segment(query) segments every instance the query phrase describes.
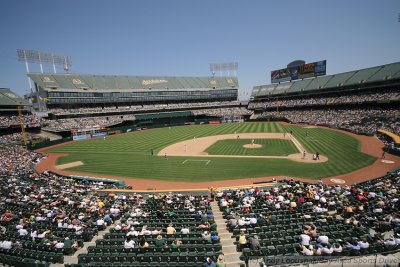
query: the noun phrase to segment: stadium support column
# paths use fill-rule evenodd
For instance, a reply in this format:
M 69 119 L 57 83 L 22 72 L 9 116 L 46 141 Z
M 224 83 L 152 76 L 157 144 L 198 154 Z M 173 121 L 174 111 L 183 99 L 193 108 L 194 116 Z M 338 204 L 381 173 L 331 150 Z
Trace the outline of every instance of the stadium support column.
M 40 68 L 41 70 L 42 75 L 43 73 L 43 68 L 41 58 L 40 53 L 38 53 L 39 61 Z
M 52 63 L 53 67 L 53 70 L 55 74 L 57 73 L 56 70 L 54 58 L 54 56 L 52 53 L 52 61 L 53 65 Z
M 24 60 L 25 58 L 24 62 L 25 60 L 25 65 L 27 73 L 29 73 L 29 67 L 28 62 L 26 57 L 26 53 L 25 50 L 23 50 Z M 29 76 L 27 77 L 28 79 L 29 87 L 32 93 L 32 84 Z
M 42 111 L 41 104 L 41 98 L 40 96 L 38 87 L 36 83 L 35 83 L 36 99 L 36 101 L 38 105 L 38 110 L 41 111 Z

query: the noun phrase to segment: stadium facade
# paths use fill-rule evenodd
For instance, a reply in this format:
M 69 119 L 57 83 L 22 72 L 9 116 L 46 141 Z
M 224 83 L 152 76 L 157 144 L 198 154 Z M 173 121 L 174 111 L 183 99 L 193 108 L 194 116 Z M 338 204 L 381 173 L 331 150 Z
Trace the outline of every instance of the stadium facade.
M 28 75 L 34 82 L 37 93 L 33 99 L 42 107 L 64 106 L 65 107 L 87 105 L 106 105 L 107 103 L 121 105 L 135 105 L 144 104 L 177 102 L 226 101 L 237 100 L 238 94 L 238 82 L 237 77 L 177 77 L 155 76 L 111 76 L 89 75 L 57 74 L 47 74 L 29 73 Z
M 8 88 L 0 88 L 0 110 L 2 111 L 6 111 L 10 110 L 14 111 L 16 110 L 18 106 L 24 107 L 29 105 L 29 103 L 25 100 L 20 97 L 15 93 L 13 92 Z

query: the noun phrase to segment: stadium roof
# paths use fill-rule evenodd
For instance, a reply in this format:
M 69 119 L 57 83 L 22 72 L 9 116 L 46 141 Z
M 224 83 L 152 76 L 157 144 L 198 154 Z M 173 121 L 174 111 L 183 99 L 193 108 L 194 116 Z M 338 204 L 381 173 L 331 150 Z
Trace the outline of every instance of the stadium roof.
M 7 88 L 0 88 L 0 106 L 25 106 L 30 104 L 27 101 L 20 97 L 9 89 Z
M 89 75 L 67 74 L 49 74 L 29 73 L 28 76 L 40 87 L 44 89 L 89 90 L 118 90 L 163 89 L 213 89 L 238 88 L 238 82 L 237 77 L 179 77 L 157 76 L 115 76 Z
M 395 63 L 347 72 L 332 75 L 322 76 L 314 78 L 294 81 L 285 83 L 257 86 L 253 87 L 251 97 L 261 97 L 272 96 L 318 90 L 333 89 L 344 87 L 358 87 L 362 85 L 393 81 L 400 81 L 400 62 Z

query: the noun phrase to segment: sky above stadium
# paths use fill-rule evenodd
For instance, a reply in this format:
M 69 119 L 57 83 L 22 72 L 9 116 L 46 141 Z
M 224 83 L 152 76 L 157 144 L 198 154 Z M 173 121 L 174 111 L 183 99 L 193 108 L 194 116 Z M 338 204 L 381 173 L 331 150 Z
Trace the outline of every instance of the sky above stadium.
M 10 88 L 20 95 L 30 92 L 26 74 L 25 65 L 17 61 L 16 52 L 18 48 L 65 54 L 71 57 L 73 65 L 69 73 L 108 75 L 189 76 L 210 76 L 209 63 L 239 62 L 238 77 L 240 86 L 239 97 L 247 100 L 254 85 L 270 84 L 270 74 L 272 70 L 284 68 L 289 62 L 299 59 L 311 62 L 327 59 L 327 75 L 400 61 L 400 0 L 370 1 L 363 0 L 307 1 L 282 0 L 276 1 L 256 0 L 250 1 L 226 0 L 210 0 L 194 1 L 174 0 L 118 1 L 86 0 L 56 1 L 52 0 L 34 1 L 13 0 L 0 2 L 0 87 Z M 39 66 L 30 64 L 31 71 L 40 72 Z M 52 73 L 52 67 L 46 66 L 44 70 Z

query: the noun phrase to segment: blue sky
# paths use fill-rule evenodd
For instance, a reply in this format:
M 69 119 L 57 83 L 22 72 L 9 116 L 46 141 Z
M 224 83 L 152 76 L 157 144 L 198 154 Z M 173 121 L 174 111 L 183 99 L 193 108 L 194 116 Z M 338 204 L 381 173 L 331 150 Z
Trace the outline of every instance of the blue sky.
M 247 98 L 253 85 L 270 84 L 270 71 L 284 67 L 293 60 L 300 59 L 310 62 L 327 59 L 327 73 L 331 74 L 400 61 L 400 25 L 398 18 L 400 11 L 400 0 L 374 1 L 369 0 L 301 1 L 281 0 L 277 1 L 257 0 L 252 1 L 224 0 L 204 0 L 200 1 L 178 0 L 114 1 L 92 0 L 80 1 L 76 0 L 64 1 L 47 0 L 39 1 L 10 0 L 0 2 L 0 87 L 10 88 L 21 95 L 29 91 L 25 68 L 16 58 L 16 49 L 21 48 L 66 54 L 72 58 L 71 73 L 90 74 L 132 75 L 199 76 L 209 76 L 209 63 L 238 61 L 239 65 L 238 77 L 240 85 L 240 98 Z M 30 65 L 32 71 L 40 71 L 38 66 Z M 52 67 L 45 67 L 45 71 L 52 72 Z

